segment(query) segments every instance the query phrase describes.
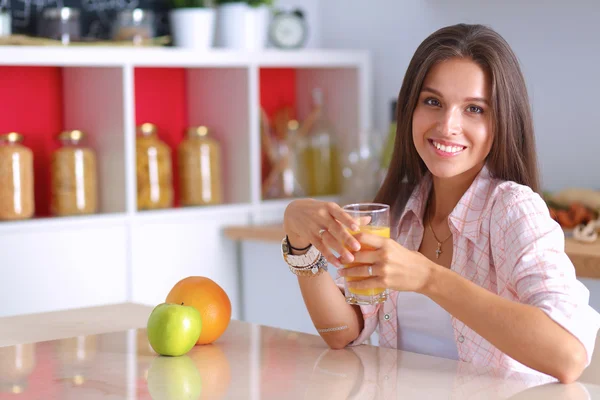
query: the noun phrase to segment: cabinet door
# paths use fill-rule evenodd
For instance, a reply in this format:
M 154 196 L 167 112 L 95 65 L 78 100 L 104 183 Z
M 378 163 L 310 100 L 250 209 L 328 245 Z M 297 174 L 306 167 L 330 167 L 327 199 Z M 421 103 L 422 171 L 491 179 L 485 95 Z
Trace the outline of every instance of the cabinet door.
M 281 254 L 281 245 L 274 243 L 264 243 L 247 241 L 242 244 L 243 293 L 244 315 L 247 322 L 307 333 L 317 334 L 303 300 L 296 276 L 291 273 Z M 329 270 L 336 270 L 332 266 Z
M 232 302 L 232 317 L 237 319 L 239 306 L 236 243 L 224 237 L 222 231 L 225 226 L 247 224 L 249 217 L 247 212 L 229 211 L 231 212 L 204 213 L 181 215 L 168 215 L 149 218 L 143 214 L 136 218 L 133 229 L 133 301 L 144 304 L 156 305 L 165 301 L 167 294 L 178 281 L 189 276 L 204 276 L 213 280 L 225 290 Z
M 125 302 L 127 297 L 126 282 L 126 230 L 123 223 L 103 224 L 90 223 L 78 226 L 41 228 L 7 231 L 0 233 L 1 248 L 0 253 L 0 316 L 43 312 Z

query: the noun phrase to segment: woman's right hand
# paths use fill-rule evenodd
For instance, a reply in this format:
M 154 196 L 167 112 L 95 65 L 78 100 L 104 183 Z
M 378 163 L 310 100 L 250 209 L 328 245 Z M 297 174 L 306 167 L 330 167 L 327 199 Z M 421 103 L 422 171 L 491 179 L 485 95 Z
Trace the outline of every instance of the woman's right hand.
M 355 231 L 359 229 L 356 221 L 349 215 L 336 203 L 320 201 L 312 199 L 299 199 L 291 202 L 286 209 L 284 215 L 284 229 L 289 239 L 291 245 L 297 248 L 304 248 L 311 244 L 316 247 L 329 262 L 339 268 L 343 264 L 352 262 L 355 258 L 348 248 L 354 251 L 360 250 L 360 244 L 347 230 Z M 339 258 L 334 255 L 332 250 L 339 254 Z

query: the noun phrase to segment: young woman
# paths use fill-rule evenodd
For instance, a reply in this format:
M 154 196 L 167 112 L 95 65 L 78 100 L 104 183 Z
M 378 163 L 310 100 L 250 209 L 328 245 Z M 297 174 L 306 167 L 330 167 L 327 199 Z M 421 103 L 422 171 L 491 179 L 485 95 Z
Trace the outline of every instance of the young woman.
M 318 254 L 337 267 L 349 261 L 368 265 L 338 270 L 341 278 L 336 282 L 326 273 L 298 275 L 299 286 L 313 322 L 330 348 L 362 344 L 378 328 L 381 346 L 396 348 L 490 366 L 503 367 L 523 371 L 537 370 L 566 383 L 577 379 L 590 361 L 600 323 L 600 316 L 588 304 L 589 292 L 576 278 L 573 265 L 564 251 L 564 234 L 538 193 L 538 175 L 532 118 L 525 82 L 515 55 L 501 35 L 484 26 L 463 24 L 440 29 L 420 44 L 409 65 L 398 98 L 398 128 L 391 166 L 375 201 L 392 207 L 392 239 L 366 234 L 351 235 L 346 231 L 356 222 L 336 204 L 307 199 L 293 201 L 285 211 L 284 226 L 289 254 L 284 254 L 293 271 L 316 261 L 303 253 Z M 342 277 L 367 278 L 349 284 L 357 289 L 387 287 L 391 294 L 385 303 L 375 306 L 353 306 L 344 302 Z M 360 250 L 365 245 L 376 250 Z

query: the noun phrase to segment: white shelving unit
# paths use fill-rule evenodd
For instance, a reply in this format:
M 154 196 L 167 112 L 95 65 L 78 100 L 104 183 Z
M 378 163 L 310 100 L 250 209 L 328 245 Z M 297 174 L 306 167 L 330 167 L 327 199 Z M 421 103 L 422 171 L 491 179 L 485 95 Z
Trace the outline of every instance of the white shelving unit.
M 244 53 L 218 50 L 202 53 L 169 48 L 148 49 L 0 47 L 0 67 L 59 67 L 62 75 L 62 104 L 64 129 L 82 129 L 88 133 L 89 143 L 97 153 L 99 170 L 100 209 L 98 215 L 60 218 L 43 218 L 13 222 L 0 222 L 0 272 L 0 316 L 47 311 L 129 301 L 151 304 L 160 303 L 177 280 L 190 275 L 206 275 L 221 284 L 232 299 L 234 318 L 239 315 L 240 291 L 236 267 L 236 244 L 224 238 L 221 232 L 224 226 L 279 221 L 289 200 L 261 200 L 261 147 L 259 127 L 260 73 L 262 68 L 295 68 L 297 111 L 300 120 L 309 113 L 311 89 L 317 85 L 325 90 L 329 117 L 336 125 L 338 140 L 348 148 L 356 145 L 371 123 L 371 71 L 369 55 L 361 51 L 315 51 Z M 187 116 L 189 125 L 208 125 L 223 146 L 225 204 L 216 206 L 145 211 L 136 210 L 135 131 L 136 121 L 135 79 L 137 70 L 145 68 L 181 68 L 185 70 Z

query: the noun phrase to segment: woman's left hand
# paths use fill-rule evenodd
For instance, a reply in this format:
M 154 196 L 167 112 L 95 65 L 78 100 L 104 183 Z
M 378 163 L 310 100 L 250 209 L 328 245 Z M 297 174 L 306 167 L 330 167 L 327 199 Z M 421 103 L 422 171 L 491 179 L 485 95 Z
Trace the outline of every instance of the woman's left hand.
M 345 277 L 360 277 L 364 280 L 348 282 L 348 286 L 357 289 L 387 288 L 398 291 L 405 291 L 420 292 L 425 288 L 429 280 L 434 263 L 418 252 L 408 250 L 392 239 L 366 233 L 360 233 L 354 236 L 361 244 L 361 251 L 353 252 L 355 259 L 353 263 L 366 264 L 358 266 L 338 269 L 339 275 Z M 370 266 L 372 275 L 368 274 Z

